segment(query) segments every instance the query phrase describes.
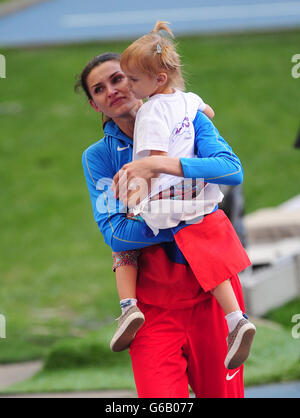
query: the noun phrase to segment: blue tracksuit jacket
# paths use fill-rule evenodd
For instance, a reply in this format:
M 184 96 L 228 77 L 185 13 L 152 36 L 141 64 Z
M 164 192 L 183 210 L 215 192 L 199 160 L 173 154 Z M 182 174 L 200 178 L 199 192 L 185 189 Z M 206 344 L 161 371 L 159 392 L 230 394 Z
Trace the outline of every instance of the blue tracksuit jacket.
M 113 121 L 106 123 L 104 130 L 105 137 L 84 150 L 82 158 L 83 167 L 91 200 L 95 220 L 104 237 L 105 242 L 116 252 L 125 250 L 142 248 L 155 244 L 162 243 L 167 252 L 173 260 L 182 263 L 186 263 L 174 240 L 174 235 L 177 231 L 185 226 L 184 222 L 171 230 L 161 230 L 157 236 L 153 235 L 145 223 L 127 219 L 125 210 L 121 203 L 115 199 L 111 187 L 113 177 L 124 165 L 132 160 L 132 151 L 133 141 L 124 134 Z M 185 178 L 202 178 L 207 182 L 231 185 L 240 184 L 243 180 L 243 169 L 240 161 L 231 148 L 221 136 L 211 121 L 203 113 L 198 112 L 194 121 L 195 133 L 195 153 L 199 158 L 180 158 Z

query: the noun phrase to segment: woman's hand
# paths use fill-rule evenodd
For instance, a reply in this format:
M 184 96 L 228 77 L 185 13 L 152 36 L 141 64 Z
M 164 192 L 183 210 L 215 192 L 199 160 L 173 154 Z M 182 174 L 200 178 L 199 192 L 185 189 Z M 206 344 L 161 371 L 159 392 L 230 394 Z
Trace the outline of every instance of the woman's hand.
M 142 193 L 147 195 L 150 191 L 151 179 L 158 177 L 159 173 L 158 169 L 159 167 L 159 161 L 157 161 L 157 156 L 153 157 L 147 157 L 124 165 L 116 174 L 113 179 L 112 189 L 115 193 L 115 197 L 120 199 L 124 202 L 128 200 L 136 191 L 137 187 L 144 192 Z
M 142 188 L 144 194 L 146 188 L 150 193 L 151 180 L 157 178 L 161 172 L 162 173 L 183 177 L 182 167 L 179 158 L 156 155 L 147 157 L 124 165 L 120 171 L 114 175 L 112 189 L 115 194 L 115 198 L 120 198 L 122 201 L 127 200 L 128 192 L 136 191 L 137 186 Z

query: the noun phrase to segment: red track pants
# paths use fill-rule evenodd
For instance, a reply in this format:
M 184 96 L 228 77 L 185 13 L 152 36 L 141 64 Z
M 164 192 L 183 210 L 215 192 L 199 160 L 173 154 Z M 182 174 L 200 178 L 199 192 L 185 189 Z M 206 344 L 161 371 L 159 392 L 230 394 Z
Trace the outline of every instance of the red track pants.
M 139 305 L 147 320 L 136 336 L 130 348 L 130 352 L 138 395 L 142 398 L 189 398 L 189 385 L 198 398 L 214 398 L 244 397 L 243 378 L 243 365 L 238 369 L 228 371 L 223 364 L 227 351 L 226 335 L 228 331 L 223 311 L 213 296 L 209 297 L 188 309 L 165 309 L 144 304 Z M 237 275 L 232 278 L 232 285 L 242 309 L 244 308 L 241 286 Z

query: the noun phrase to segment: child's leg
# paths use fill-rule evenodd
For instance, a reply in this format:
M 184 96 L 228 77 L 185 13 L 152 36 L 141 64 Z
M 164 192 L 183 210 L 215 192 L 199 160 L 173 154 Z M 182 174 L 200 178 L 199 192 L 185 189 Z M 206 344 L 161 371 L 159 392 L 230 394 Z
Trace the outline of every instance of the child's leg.
M 120 299 L 120 306 L 122 310 L 122 314 L 119 320 L 118 328 L 111 342 L 110 346 L 113 351 L 119 352 L 129 347 L 136 333 L 143 323 L 144 321 L 144 316 L 136 305 L 136 289 L 137 269 L 138 267 L 137 260 L 139 253 L 138 251 L 126 251 L 118 253 L 113 253 L 113 258 L 114 262 L 113 269 L 116 273 L 116 278 L 117 288 Z
M 221 283 L 216 287 L 214 288 L 212 292 L 214 296 L 217 300 L 221 306 L 225 314 L 226 315 L 227 315 L 235 311 L 240 311 L 240 308 L 231 284 L 230 280 L 225 280 L 225 281 Z
M 249 355 L 251 346 L 255 333 L 255 327 L 242 312 L 232 287 L 230 280 L 226 280 L 213 289 L 212 293 L 215 297 L 224 311 L 229 331 L 228 338 L 228 352 L 225 361 L 226 368 L 230 369 L 234 369 L 241 366 L 245 362 Z
M 116 283 L 119 296 L 120 300 L 120 304 L 122 309 L 122 314 L 126 311 L 130 305 L 136 305 L 136 285 L 138 264 L 137 261 L 139 253 L 140 252 L 132 250 L 130 251 L 123 251 L 118 253 L 114 252 L 112 254 L 114 263 L 113 266 L 113 270 L 116 274 Z
M 116 280 L 117 288 L 120 300 L 131 298 L 132 299 L 136 299 L 136 289 L 137 271 L 137 267 L 130 265 L 121 266 L 116 269 Z

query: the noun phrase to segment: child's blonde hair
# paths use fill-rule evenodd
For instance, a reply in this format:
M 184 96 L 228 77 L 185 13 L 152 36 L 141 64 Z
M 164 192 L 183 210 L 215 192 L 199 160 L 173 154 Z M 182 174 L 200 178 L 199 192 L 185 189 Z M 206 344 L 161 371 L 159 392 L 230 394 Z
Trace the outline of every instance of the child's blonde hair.
M 158 21 L 152 31 L 148 34 L 141 37 L 131 44 L 121 55 L 121 59 L 120 64 L 123 69 L 128 69 L 135 68 L 150 75 L 157 74 L 164 71 L 168 77 L 168 85 L 183 91 L 185 90 L 184 80 L 182 75 L 180 58 L 173 41 L 170 37 L 166 38 L 159 34 L 160 31 L 166 31 L 173 39 L 174 36 L 168 25 L 168 22 Z

